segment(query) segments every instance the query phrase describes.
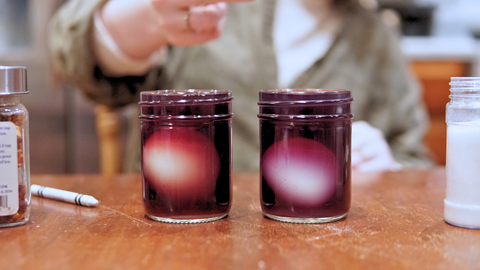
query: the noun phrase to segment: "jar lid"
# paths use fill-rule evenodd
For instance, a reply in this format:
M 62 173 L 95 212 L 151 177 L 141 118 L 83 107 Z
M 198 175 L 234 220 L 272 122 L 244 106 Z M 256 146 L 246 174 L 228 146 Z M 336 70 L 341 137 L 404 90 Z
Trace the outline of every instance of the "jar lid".
M 27 71 L 25 67 L 21 66 L 0 66 L 0 95 L 7 95 L 24 94 L 28 94 L 27 85 Z

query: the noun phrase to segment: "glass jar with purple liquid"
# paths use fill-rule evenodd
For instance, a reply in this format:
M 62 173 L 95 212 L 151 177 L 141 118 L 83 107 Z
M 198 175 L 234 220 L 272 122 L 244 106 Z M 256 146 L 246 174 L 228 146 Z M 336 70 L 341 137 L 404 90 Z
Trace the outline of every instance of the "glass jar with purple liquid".
M 232 115 L 231 103 L 233 98 L 230 91 L 216 90 L 160 90 L 156 91 L 145 91 L 140 94 L 140 105 L 143 193 L 143 199 L 146 216 L 157 221 L 176 223 L 193 223 L 213 221 L 226 217 L 231 207 L 232 139 L 231 127 Z
M 284 90 L 262 90 L 259 94 L 259 107 L 261 154 L 260 174 L 261 178 L 261 204 L 264 216 L 274 220 L 297 223 L 319 223 L 335 221 L 345 217 L 350 207 L 351 189 L 351 168 L 350 159 L 352 115 L 351 111 L 352 93 L 346 90 L 302 89 L 286 89 Z

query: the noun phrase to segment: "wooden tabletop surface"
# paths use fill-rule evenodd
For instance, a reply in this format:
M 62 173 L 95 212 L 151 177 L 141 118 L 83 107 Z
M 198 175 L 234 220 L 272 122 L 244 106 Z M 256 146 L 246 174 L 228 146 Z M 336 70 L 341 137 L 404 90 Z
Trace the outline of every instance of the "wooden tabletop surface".
M 141 195 L 141 175 L 122 175 L 110 177 L 95 175 L 32 175 L 32 184 L 39 184 L 92 195 L 101 201 L 101 207 L 88 208 L 42 198 L 32 197 L 32 210 L 30 220 L 25 226 L 0 229 L 0 269 L 278 269 L 480 269 L 480 230 L 463 229 L 446 224 L 443 220 L 443 201 L 445 194 L 445 168 L 437 168 L 426 171 L 409 171 L 353 175 L 352 206 L 346 219 L 332 223 L 311 225 L 276 222 L 262 217 L 259 199 L 259 173 L 236 173 L 233 178 L 234 188 L 233 205 L 228 218 L 215 222 L 190 225 L 178 225 L 155 222 L 144 217 Z

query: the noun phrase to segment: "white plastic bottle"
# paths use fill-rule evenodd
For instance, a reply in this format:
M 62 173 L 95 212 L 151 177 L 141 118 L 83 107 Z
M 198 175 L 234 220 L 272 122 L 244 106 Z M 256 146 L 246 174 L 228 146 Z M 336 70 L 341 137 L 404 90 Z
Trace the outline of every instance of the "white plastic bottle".
M 444 201 L 444 218 L 447 223 L 460 227 L 480 229 L 480 77 L 451 77 L 451 90 L 450 101 L 447 105 L 446 117 L 447 127 L 447 153 L 446 166 L 447 176 L 446 197 Z

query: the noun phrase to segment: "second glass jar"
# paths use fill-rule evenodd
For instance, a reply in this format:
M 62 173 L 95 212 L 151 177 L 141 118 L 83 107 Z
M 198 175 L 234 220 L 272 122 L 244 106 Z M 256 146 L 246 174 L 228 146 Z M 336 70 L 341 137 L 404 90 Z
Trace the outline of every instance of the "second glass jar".
M 231 176 L 232 170 L 231 135 L 231 123 L 233 115 L 231 109 L 232 95 L 230 91 L 214 90 L 160 90 L 142 92 L 139 104 L 141 111 L 140 117 L 141 121 L 143 196 L 144 206 L 147 216 L 153 220 L 176 223 L 194 223 L 212 221 L 226 217 L 231 207 Z
M 284 90 L 264 90 L 259 93 L 259 107 L 261 155 L 260 173 L 261 181 L 261 205 L 264 216 L 274 220 L 297 223 L 318 223 L 335 221 L 345 217 L 350 207 L 351 169 L 350 159 L 352 114 L 350 106 L 352 101 L 351 92 L 346 90 L 300 89 L 288 89 Z

